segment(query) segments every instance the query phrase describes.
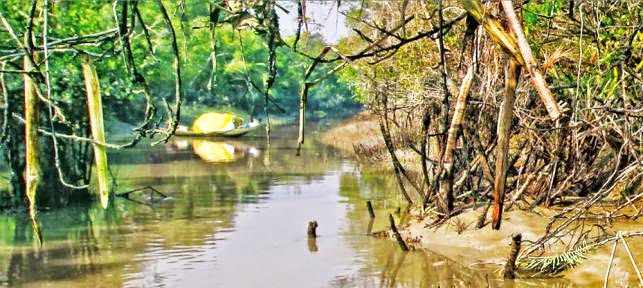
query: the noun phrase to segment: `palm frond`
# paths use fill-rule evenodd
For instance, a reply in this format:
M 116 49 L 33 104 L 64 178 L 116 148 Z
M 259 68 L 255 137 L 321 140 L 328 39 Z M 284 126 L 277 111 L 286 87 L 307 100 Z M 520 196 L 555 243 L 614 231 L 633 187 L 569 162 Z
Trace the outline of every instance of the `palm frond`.
M 547 274 L 557 274 L 566 270 L 574 267 L 587 258 L 587 254 L 597 246 L 582 244 L 569 251 L 558 255 L 545 257 L 531 257 L 519 260 L 518 265 L 520 268 L 528 271 Z

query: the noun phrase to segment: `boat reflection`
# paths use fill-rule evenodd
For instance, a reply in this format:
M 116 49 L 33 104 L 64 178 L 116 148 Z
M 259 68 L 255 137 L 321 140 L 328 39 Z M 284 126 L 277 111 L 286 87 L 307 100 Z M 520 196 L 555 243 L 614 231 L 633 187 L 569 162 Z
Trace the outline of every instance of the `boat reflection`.
M 188 152 L 191 146 L 193 151 L 199 158 L 210 163 L 229 163 L 248 157 L 254 158 L 259 157 L 261 153 L 254 145 L 238 141 L 234 141 L 226 140 L 224 141 L 208 139 L 193 139 L 189 140 L 185 139 L 176 139 L 165 146 L 165 151 L 172 154 Z
M 259 156 L 260 152 L 256 147 L 242 142 L 234 141 L 220 141 L 204 140 L 198 139 L 200 140 L 193 140 L 191 144 L 194 152 L 197 155 L 203 160 L 210 163 L 230 163 L 246 157 L 250 157 L 254 158 Z

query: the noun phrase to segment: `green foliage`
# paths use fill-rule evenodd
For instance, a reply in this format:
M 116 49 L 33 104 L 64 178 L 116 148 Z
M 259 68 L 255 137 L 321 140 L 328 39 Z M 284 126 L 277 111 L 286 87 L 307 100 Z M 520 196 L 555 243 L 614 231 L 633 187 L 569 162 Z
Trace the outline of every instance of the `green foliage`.
M 269 52 L 266 42 L 267 22 L 266 1 L 253 1 L 245 8 L 235 1 L 212 5 L 208 2 L 190 1 L 185 2 L 163 1 L 175 28 L 182 62 L 184 102 L 187 106 L 218 108 L 230 107 L 244 111 L 252 115 L 263 113 L 265 104 L 262 93 L 255 88 L 264 89 L 267 81 Z M 134 85 L 123 54 L 121 41 L 117 36 L 107 41 L 102 41 L 94 45 L 75 45 L 68 50 L 53 54 L 49 59 L 53 98 L 63 106 L 72 106 L 84 92 L 77 54 L 74 50 L 90 52 L 102 56 L 95 60 L 103 94 L 106 116 L 132 123 L 142 122 L 145 106 L 145 100 L 142 88 Z M 150 87 L 154 103 L 160 110 L 164 109 L 163 99 L 172 99 L 174 91 L 171 38 L 154 1 L 139 1 L 138 7 L 145 26 L 137 19 L 130 37 L 135 64 Z M 113 2 L 99 1 L 49 1 L 48 12 L 48 37 L 51 41 L 112 30 L 117 27 L 121 11 L 120 4 L 114 9 Z M 291 116 L 297 113 L 298 98 L 305 70 L 312 61 L 286 47 L 278 47 L 276 56 L 277 76 L 276 82 L 270 94 L 274 101 L 287 111 L 281 116 Z M 349 110 L 359 106 L 352 96 L 351 88 L 333 75 L 326 83 L 322 83 L 312 90 L 309 102 L 313 115 L 332 114 L 336 111 Z M 0 10 L 19 35 L 28 24 L 30 5 L 29 1 L 7 0 L 0 4 Z M 314 53 L 326 45 L 321 38 L 315 35 L 303 35 L 301 43 L 305 43 L 307 50 Z M 210 26 L 210 14 L 212 7 L 228 7 L 228 11 L 219 14 L 217 27 Z M 34 38 L 37 46 L 41 45 L 42 21 L 40 16 L 34 20 Z M 9 37 L 1 37 L 0 42 L 1 47 L 15 47 L 16 43 Z M 9 80 L 11 90 L 19 92 L 19 77 Z M 269 112 L 280 113 L 275 105 L 269 104 Z M 143 27 L 147 28 L 152 48 L 148 43 Z M 325 110 L 316 113 L 317 108 Z M 283 39 L 287 43 L 293 39 Z M 252 15 L 246 11 L 255 11 Z
M 184 85 L 184 102 L 189 106 L 207 107 L 214 108 L 231 107 L 242 110 L 251 115 L 259 115 L 263 113 L 265 104 L 262 92 L 255 88 L 264 90 L 268 75 L 268 64 L 269 52 L 264 35 L 265 31 L 259 28 L 251 30 L 246 29 L 257 26 L 263 16 L 257 14 L 255 18 L 242 14 L 239 19 L 221 17 L 219 21 L 226 21 L 231 24 L 222 23 L 215 28 L 215 39 L 216 69 L 213 76 L 211 40 L 212 31 L 207 26 L 208 5 L 205 3 L 187 2 L 184 18 L 191 19 L 188 27 L 177 27 L 179 46 L 185 48 Z M 272 99 L 287 111 L 281 116 L 291 116 L 297 112 L 299 91 L 303 82 L 303 74 L 312 61 L 286 47 L 278 47 L 276 53 L 277 79 L 270 93 Z M 358 107 L 349 87 L 338 82 L 335 75 L 312 90 L 309 104 L 314 114 L 320 108 L 321 114 L 329 114 L 333 111 L 339 111 Z M 153 38 L 158 52 L 152 57 L 140 56 L 150 62 L 143 67 L 156 94 L 162 95 L 173 88 L 171 81 L 167 81 L 172 75 L 171 67 L 164 63 L 170 63 L 169 43 L 166 37 Z M 310 51 L 325 46 L 320 37 L 303 35 Z M 269 110 L 272 114 L 281 112 L 275 105 L 269 104 Z M 141 3 L 141 8 L 150 9 L 148 3 Z M 153 12 L 144 16 L 154 18 Z M 141 54 L 145 47 L 139 47 Z M 238 29 L 240 25 L 248 28 Z M 293 42 L 290 38 L 284 42 Z M 149 58 L 158 59 L 152 62 Z M 211 77 L 214 81 L 210 86 Z

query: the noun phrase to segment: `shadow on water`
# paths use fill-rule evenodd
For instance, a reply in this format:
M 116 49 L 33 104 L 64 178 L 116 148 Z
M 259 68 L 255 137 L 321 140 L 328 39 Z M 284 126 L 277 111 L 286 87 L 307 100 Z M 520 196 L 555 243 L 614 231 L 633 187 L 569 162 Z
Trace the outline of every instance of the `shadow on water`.
M 180 139 L 164 147 L 140 147 L 112 153 L 110 158 L 121 192 L 150 185 L 170 197 L 145 206 L 119 197 L 107 211 L 96 205 L 77 205 L 38 214 L 47 243 L 42 249 L 33 244 L 29 221 L 20 217 L 0 216 L 0 286 L 55 286 L 62 287 L 113 286 L 138 287 L 408 287 L 502 286 L 494 267 L 476 268 L 466 267 L 434 253 L 422 251 L 401 252 L 394 241 L 366 236 L 366 230 L 381 231 L 387 227 L 384 215 L 397 212 L 404 202 L 395 192 L 395 183 L 385 175 L 361 173 L 350 163 L 336 157 L 334 152 L 307 141 L 302 157 L 296 157 L 293 145 L 293 131 L 276 131 L 268 161 L 261 137 L 234 140 Z M 306 223 L 313 218 L 319 222 L 318 237 L 306 237 Z M 364 205 L 366 199 L 373 200 L 377 217 L 372 222 Z M 521 286 L 540 286 L 543 282 L 523 282 Z M 144 203 L 148 194 L 131 195 Z M 397 214 L 398 219 L 408 217 Z

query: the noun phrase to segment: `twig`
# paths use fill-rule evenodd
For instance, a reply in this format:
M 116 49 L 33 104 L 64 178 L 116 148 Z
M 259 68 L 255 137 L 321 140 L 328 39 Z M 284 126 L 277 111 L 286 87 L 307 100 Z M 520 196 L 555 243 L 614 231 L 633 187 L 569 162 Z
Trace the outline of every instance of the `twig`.
M 55 133 L 55 137 L 72 140 L 73 141 L 78 141 L 87 142 L 98 145 L 103 146 L 107 148 L 114 149 L 118 149 L 127 148 L 129 144 L 120 145 L 97 141 L 90 138 L 83 137 L 72 134 L 72 135 L 57 133 Z M 54 133 L 48 131 L 38 127 L 38 132 L 44 135 L 49 136 L 54 136 Z M 19 122 L 24 125 L 26 120 L 14 113 L 11 114 Z
M 175 81 L 175 91 L 174 114 L 170 122 L 168 134 L 161 140 L 154 143 L 167 142 L 171 136 L 175 133 L 180 121 L 180 110 L 182 95 L 182 87 L 181 64 L 181 60 L 179 54 L 179 50 L 176 38 L 176 34 L 173 26 L 169 16 L 161 0 L 156 0 L 157 3 L 162 16 L 170 32 L 171 38 L 172 47 L 174 59 Z
M 643 279 L 636 263 L 632 254 L 626 241 L 621 233 L 619 233 L 618 236 L 622 241 L 626 251 L 634 269 L 635 269 L 639 281 L 639 285 L 643 285 Z
M 616 249 L 618 242 L 618 237 L 614 242 L 613 246 L 611 250 L 610 258 L 606 272 L 604 278 L 604 283 L 603 287 L 605 288 L 609 287 L 607 286 L 608 282 L 608 279 L 613 261 L 614 259 Z

